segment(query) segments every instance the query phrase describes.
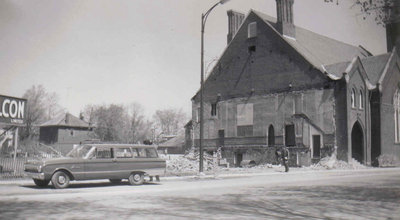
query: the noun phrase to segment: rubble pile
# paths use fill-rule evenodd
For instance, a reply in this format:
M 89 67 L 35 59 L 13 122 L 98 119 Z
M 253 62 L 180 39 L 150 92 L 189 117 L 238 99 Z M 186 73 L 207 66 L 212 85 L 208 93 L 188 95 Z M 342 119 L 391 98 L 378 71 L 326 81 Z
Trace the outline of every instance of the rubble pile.
M 172 157 L 168 157 L 166 163 L 167 161 L 167 174 L 174 175 L 179 175 L 196 174 L 199 170 L 199 153 L 197 152 L 192 151 L 185 155 L 179 155 Z M 213 157 L 206 153 L 204 153 L 203 160 L 203 170 L 206 171 L 211 171 L 215 169 Z
M 347 162 L 339 160 L 336 157 L 336 155 L 332 155 L 321 159 L 318 163 L 311 166 L 312 169 L 365 169 L 366 167 L 358 162 L 358 161 L 352 158 L 350 162 Z

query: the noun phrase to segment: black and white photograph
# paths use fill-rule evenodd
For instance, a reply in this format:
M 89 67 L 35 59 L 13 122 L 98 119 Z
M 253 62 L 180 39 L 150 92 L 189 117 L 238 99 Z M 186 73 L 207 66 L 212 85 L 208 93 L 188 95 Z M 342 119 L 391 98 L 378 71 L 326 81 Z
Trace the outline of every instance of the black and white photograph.
M 400 0 L 0 0 L 0 219 L 278 219 L 320 219 L 363 220 L 400 219 Z

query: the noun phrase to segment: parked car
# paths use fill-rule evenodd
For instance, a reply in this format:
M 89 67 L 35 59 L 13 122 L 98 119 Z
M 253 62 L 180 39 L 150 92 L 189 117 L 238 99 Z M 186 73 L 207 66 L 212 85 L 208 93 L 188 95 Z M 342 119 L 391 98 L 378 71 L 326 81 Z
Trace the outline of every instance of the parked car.
M 81 180 L 108 179 L 113 183 L 119 183 L 124 179 L 128 179 L 129 183 L 133 185 L 140 185 L 144 183 L 146 175 L 151 182 L 154 176 L 158 181 L 160 176 L 164 175 L 166 170 L 166 161 L 158 156 L 156 147 L 152 145 L 105 144 L 86 144 L 77 146 L 64 157 L 49 159 L 45 159 L 38 161 L 29 161 L 25 163 L 24 170 L 27 175 L 32 178 L 35 184 L 40 187 L 48 186 L 50 180 L 55 188 L 59 189 L 68 187 L 71 180 Z

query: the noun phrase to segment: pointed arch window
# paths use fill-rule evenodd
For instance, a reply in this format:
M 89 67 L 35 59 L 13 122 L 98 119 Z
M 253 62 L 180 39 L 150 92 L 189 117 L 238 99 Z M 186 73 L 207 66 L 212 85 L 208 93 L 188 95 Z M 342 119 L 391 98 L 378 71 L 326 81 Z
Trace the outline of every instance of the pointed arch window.
M 397 89 L 394 95 L 393 100 L 394 113 L 395 133 L 395 141 L 396 143 L 400 143 L 400 90 L 398 89 Z
M 352 108 L 356 108 L 356 99 L 355 101 L 356 94 L 355 89 L 352 89 L 351 94 L 351 106 Z
M 269 147 L 273 147 L 275 144 L 275 139 L 274 128 L 272 124 L 271 124 L 268 129 L 268 145 Z
M 364 99 L 362 90 L 360 90 L 359 95 L 359 103 L 360 101 L 359 105 L 359 109 L 363 109 L 364 107 Z

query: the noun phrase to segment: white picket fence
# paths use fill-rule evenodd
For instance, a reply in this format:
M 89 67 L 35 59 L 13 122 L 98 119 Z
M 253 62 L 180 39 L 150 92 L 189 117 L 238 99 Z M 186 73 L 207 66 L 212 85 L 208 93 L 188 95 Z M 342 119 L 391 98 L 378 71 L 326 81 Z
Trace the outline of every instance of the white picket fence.
M 24 164 L 27 160 L 27 158 L 25 157 L 17 157 L 14 161 L 14 158 L 8 157 L 0 157 L 0 179 L 3 178 L 14 178 L 23 177 L 24 175 Z

